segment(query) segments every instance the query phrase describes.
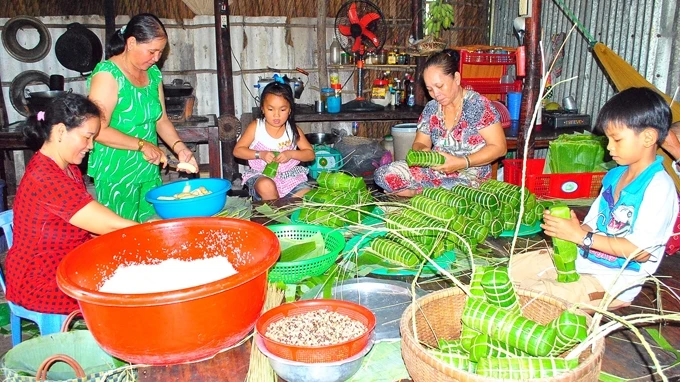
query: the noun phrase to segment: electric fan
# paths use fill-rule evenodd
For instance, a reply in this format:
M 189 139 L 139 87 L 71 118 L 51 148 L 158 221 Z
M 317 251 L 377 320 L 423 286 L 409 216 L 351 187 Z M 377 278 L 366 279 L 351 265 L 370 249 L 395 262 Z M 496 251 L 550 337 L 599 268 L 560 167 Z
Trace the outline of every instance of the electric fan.
M 368 0 L 351 0 L 342 5 L 335 18 L 335 27 L 337 39 L 344 51 L 350 54 L 357 54 L 356 62 L 358 75 L 357 95 L 356 99 L 342 105 L 342 110 L 346 112 L 378 111 L 383 110 L 383 106 L 372 103 L 363 97 L 363 84 L 364 66 L 363 57 L 366 51 L 379 51 L 383 46 L 386 36 L 386 27 L 383 14 L 377 6 Z

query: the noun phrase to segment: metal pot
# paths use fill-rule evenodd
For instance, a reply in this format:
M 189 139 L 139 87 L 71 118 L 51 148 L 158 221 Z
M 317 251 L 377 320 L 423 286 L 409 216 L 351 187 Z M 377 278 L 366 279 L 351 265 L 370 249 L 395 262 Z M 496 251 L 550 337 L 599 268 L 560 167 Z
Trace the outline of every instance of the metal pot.
M 67 91 L 52 90 L 48 91 L 30 92 L 26 90 L 27 95 L 26 98 L 28 108 L 31 113 L 36 113 L 40 111 L 44 111 L 47 105 L 53 99 L 61 95 L 71 92 L 71 90 Z
M 335 143 L 339 141 L 340 137 L 338 135 L 331 133 L 308 133 L 304 135 L 310 143 L 310 144 L 315 145 L 321 144 L 326 145 L 330 145 Z
M 193 92 L 193 88 L 190 83 L 185 81 L 181 79 L 174 79 L 171 84 L 163 84 L 164 95 L 167 97 L 179 97 L 190 96 Z
M 57 59 L 65 68 L 79 72 L 83 75 L 92 71 L 101 60 L 103 55 L 103 47 L 101 42 L 96 34 L 81 24 L 77 23 L 72 23 L 67 26 L 67 31 L 58 38 L 55 44 L 55 52 Z

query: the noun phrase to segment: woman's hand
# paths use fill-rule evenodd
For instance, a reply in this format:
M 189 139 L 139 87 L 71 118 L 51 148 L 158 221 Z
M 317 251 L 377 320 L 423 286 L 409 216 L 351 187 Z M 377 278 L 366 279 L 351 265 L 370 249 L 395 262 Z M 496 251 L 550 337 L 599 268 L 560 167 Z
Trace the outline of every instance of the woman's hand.
M 283 151 L 278 154 L 275 158 L 274 161 L 280 163 L 285 163 L 292 159 L 292 150 L 287 150 L 289 151 Z
M 276 157 L 273 152 L 269 151 L 260 151 L 260 159 L 264 160 L 264 161 L 268 164 L 274 161 Z
M 157 146 L 145 140 L 141 150 L 144 159 L 148 162 L 153 164 L 158 165 L 162 162 L 165 163 L 163 167 L 167 164 L 167 157 L 165 153 Z
M 445 157 L 445 161 L 442 165 L 430 167 L 434 170 L 442 172 L 448 174 L 458 171 L 465 168 L 467 163 L 464 158 L 455 156 L 445 152 L 438 152 Z
M 179 159 L 180 163 L 187 163 L 193 166 L 198 171 L 199 168 L 195 158 L 191 150 L 187 148 L 180 150 L 177 154 L 177 158 Z M 177 170 L 182 172 L 191 173 L 190 170 L 178 167 Z
M 568 241 L 573 243 L 580 244 L 585 236 L 587 232 L 583 229 L 576 215 L 572 209 L 570 212 L 572 216 L 568 219 L 562 218 L 551 215 L 549 210 L 544 210 L 543 217 L 544 222 L 541 227 L 546 235 L 556 238 Z

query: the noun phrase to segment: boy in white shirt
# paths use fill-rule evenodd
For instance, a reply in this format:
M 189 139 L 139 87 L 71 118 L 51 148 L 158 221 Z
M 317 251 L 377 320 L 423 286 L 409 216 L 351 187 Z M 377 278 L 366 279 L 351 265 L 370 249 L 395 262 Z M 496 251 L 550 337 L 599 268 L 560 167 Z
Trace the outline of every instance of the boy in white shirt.
M 628 305 L 640 291 L 645 278 L 653 274 L 658 268 L 678 213 L 678 199 L 673 182 L 662 166 L 662 158 L 656 155 L 657 149 L 667 136 L 671 122 L 671 111 L 663 98 L 652 90 L 645 88 L 631 88 L 617 94 L 604 105 L 598 117 L 597 128 L 603 130 L 609 140 L 607 148 L 619 166 L 609 171 L 604 178 L 602 189 L 581 225 L 573 211 L 570 220 L 552 216 L 546 210 L 542 227 L 548 236 L 576 243 L 580 248 L 575 267 L 581 278 L 575 283 L 558 283 L 549 253 L 530 253 L 514 256 L 510 264 L 512 279 L 523 288 L 544 291 L 573 303 L 584 303 L 597 306 L 607 293 L 616 298 L 609 305 L 610 309 Z

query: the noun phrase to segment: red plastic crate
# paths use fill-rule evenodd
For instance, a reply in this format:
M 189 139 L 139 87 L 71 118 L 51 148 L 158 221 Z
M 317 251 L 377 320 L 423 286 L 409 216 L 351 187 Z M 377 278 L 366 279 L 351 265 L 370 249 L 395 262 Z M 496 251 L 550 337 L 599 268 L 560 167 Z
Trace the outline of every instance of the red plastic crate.
M 522 83 L 519 79 L 512 83 L 500 83 L 500 79 L 470 78 L 461 78 L 461 86 L 465 88 L 469 87 L 473 90 L 481 94 L 502 94 L 510 92 L 522 92 Z
M 516 61 L 516 54 L 510 51 L 506 54 L 473 52 L 461 48 L 460 53 L 460 65 L 464 64 L 487 65 L 515 65 Z
M 584 198 L 594 198 L 598 196 L 602 183 L 605 172 L 593 173 L 543 174 L 543 170 L 545 163 L 545 159 L 527 159 L 527 166 L 526 187 L 538 197 L 549 198 L 569 199 Z M 503 160 L 504 170 L 504 180 L 509 183 L 517 185 L 521 185 L 522 168 L 522 159 L 508 159 Z

